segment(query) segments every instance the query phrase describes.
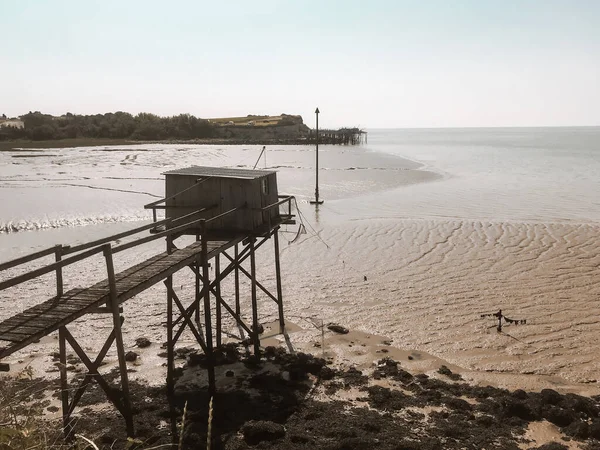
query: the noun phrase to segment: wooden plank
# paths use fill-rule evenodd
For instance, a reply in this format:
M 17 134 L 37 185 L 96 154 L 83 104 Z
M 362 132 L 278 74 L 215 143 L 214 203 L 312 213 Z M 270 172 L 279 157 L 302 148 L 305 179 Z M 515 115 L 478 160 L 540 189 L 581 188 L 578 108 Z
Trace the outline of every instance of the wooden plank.
M 18 343 L 25 341 L 29 336 L 13 333 L 6 333 L 1 335 L 0 336 L 0 340 Z M 4 350 L 10 350 L 11 347 L 9 347 Z
M 78 288 L 70 290 L 59 299 L 53 298 L 30 308 L 0 323 L 0 340 L 17 343 L 0 352 L 0 358 L 17 351 L 36 340 L 79 318 L 107 301 L 109 292 L 108 287 L 108 280 L 103 280 L 87 288 Z M 118 301 L 121 303 L 143 291 L 198 259 L 202 249 L 202 242 L 200 241 L 169 254 L 163 253 L 154 256 L 115 275 L 119 296 Z M 206 259 L 209 260 L 231 247 L 240 242 L 243 238 L 239 237 L 231 240 L 215 240 L 206 242 L 208 253 Z

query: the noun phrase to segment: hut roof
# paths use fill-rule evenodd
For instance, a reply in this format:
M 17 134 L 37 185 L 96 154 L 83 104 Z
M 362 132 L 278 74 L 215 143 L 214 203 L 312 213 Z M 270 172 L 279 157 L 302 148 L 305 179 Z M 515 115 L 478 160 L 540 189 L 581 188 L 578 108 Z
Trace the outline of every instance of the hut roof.
M 267 175 L 275 173 L 274 171 L 260 170 L 247 169 L 201 166 L 190 166 L 190 167 L 168 171 L 163 173 L 165 175 L 176 175 L 220 177 L 226 178 L 247 179 L 255 179 L 263 177 Z

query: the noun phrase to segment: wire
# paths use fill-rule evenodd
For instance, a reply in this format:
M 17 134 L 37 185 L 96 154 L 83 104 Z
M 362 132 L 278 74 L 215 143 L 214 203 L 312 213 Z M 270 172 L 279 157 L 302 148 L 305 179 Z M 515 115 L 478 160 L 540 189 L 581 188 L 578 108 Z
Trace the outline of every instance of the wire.
M 263 153 L 265 153 L 265 169 L 266 167 L 266 146 L 263 146 L 263 147 L 255 164 L 253 168 L 254 169 L 256 169 L 257 166 Z
M 294 196 L 294 201 L 296 206 L 296 210 L 303 226 L 305 221 L 306 222 L 312 231 L 314 236 L 318 238 L 328 249 L 332 249 L 331 248 L 320 236 L 315 229 L 306 218 L 302 213 L 299 208 L 297 201 L 297 200 Z

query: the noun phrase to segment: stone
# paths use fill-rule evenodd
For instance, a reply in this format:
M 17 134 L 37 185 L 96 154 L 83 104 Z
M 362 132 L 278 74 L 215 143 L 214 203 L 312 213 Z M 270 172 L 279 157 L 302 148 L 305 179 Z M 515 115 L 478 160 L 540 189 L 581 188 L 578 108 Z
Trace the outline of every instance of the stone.
M 283 425 L 269 421 L 260 421 L 250 420 L 243 425 L 241 429 L 245 442 L 249 445 L 256 445 L 264 441 L 272 441 L 280 439 L 285 436 L 285 429 Z
M 125 354 L 125 360 L 129 362 L 132 362 L 137 360 L 138 356 L 137 352 L 129 351 Z
M 342 326 L 337 324 L 332 323 L 328 325 L 327 328 L 332 331 L 341 334 L 348 334 L 349 332 L 350 331 L 346 328 Z
M 144 337 L 139 337 L 141 338 L 137 338 L 135 342 L 136 342 L 137 347 L 141 348 L 145 348 L 150 346 L 151 344 L 150 340 L 148 338 Z

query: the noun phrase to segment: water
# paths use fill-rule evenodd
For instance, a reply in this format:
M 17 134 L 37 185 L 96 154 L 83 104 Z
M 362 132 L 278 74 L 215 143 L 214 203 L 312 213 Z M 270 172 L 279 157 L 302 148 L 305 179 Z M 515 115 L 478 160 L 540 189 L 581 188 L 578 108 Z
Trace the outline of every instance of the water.
M 296 195 L 308 233 L 292 244 L 295 227 L 287 227 L 282 236 L 282 258 L 286 312 L 292 320 L 311 319 L 340 322 L 352 328 L 391 337 L 398 347 L 427 351 L 464 368 L 474 381 L 485 374 L 486 382 L 534 387 L 577 385 L 579 390 L 598 391 L 597 337 L 599 332 L 600 246 L 596 239 L 600 228 L 600 128 L 523 129 L 370 130 L 367 144 L 360 147 L 320 147 L 320 195 L 326 202 L 317 210 L 307 202 L 314 196 L 314 148 L 301 146 L 269 146 L 265 160 L 257 161 L 261 146 L 148 145 L 10 152 L 0 152 L 0 261 L 57 243 L 80 242 L 132 228 L 151 217 L 141 206 L 164 195 L 163 171 L 192 164 L 277 169 L 280 192 Z M 126 342 L 144 333 L 163 341 L 164 291 L 158 286 L 126 303 L 144 325 L 129 324 Z M 51 294 L 53 282 L 50 276 L 46 282 L 3 293 L 0 319 L 30 305 L 32 299 Z M 106 276 L 100 260 L 87 269 L 65 273 L 66 287 L 83 286 Z M 508 326 L 500 336 L 481 315 L 502 308 L 508 317 L 528 319 L 528 326 Z M 265 284 L 273 283 L 272 254 L 259 259 L 259 271 Z M 118 270 L 163 249 L 158 245 L 116 262 Z M 264 319 L 277 315 L 270 299 L 260 298 Z M 100 319 L 94 319 L 95 327 L 80 326 L 79 333 L 93 338 Z M 185 277 L 178 288 L 183 298 L 187 293 Z

